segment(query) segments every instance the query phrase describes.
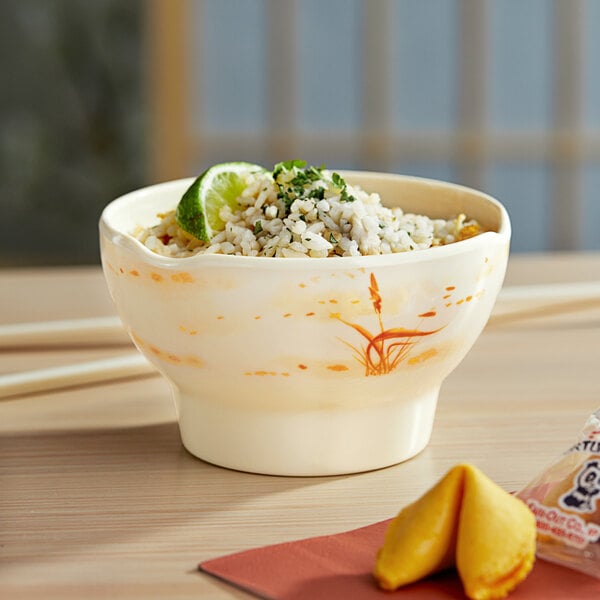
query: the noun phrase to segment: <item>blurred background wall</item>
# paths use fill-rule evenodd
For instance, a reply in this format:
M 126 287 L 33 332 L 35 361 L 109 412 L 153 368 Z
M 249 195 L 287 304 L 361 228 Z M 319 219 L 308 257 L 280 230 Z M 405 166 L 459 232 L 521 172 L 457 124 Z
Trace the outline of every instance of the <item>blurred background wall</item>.
M 214 162 L 245 160 L 270 166 L 283 159 L 300 158 L 334 168 L 386 170 L 453 181 L 483 189 L 504 201 L 514 221 L 513 251 L 600 250 L 600 0 L 3 0 L 0 4 L 0 90 L 0 199 L 3 216 L 0 244 L 0 266 L 98 263 L 97 220 L 102 209 L 114 197 L 140 186 L 175 177 L 195 175 Z
M 102 208 L 111 198 L 145 182 L 149 176 L 146 146 L 148 138 L 147 101 L 144 79 L 145 47 L 144 42 L 143 3 L 135 0 L 1 0 L 0 5 L 0 207 L 0 266 L 98 262 L 97 221 Z

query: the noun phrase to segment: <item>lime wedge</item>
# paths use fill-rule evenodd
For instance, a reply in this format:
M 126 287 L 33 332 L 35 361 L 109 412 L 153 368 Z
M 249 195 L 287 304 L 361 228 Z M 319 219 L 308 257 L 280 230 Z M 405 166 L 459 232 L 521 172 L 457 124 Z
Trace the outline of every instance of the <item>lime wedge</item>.
M 224 230 L 225 224 L 219 216 L 222 208 L 227 205 L 234 211 L 238 206 L 238 198 L 246 187 L 245 176 L 253 172 L 266 172 L 261 166 L 243 162 L 232 162 L 214 165 L 199 176 L 183 195 L 177 207 L 175 216 L 177 224 L 186 232 L 203 241 L 209 242 L 214 233 Z

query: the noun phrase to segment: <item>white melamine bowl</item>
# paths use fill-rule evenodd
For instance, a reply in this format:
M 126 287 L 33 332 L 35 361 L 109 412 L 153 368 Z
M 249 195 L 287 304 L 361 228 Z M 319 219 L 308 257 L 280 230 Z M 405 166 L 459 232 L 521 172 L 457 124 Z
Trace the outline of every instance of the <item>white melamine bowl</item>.
M 380 196 L 386 206 L 400 205 L 405 211 L 447 218 L 463 213 L 478 220 L 487 231 L 473 238 L 432 249 L 382 256 L 290 259 L 215 255 L 169 258 L 154 254 L 129 234 L 137 227 L 157 223 L 157 213 L 173 209 L 193 179 L 179 180 L 142 189 L 118 198 L 106 207 L 100 221 L 102 263 L 109 290 L 122 320 L 137 347 L 171 383 L 183 444 L 193 455 L 215 464 L 244 471 L 280 475 L 328 475 L 365 471 L 401 462 L 420 452 L 429 441 L 440 387 L 445 377 L 459 364 L 485 325 L 503 281 L 509 252 L 510 222 L 503 205 L 481 192 L 447 183 L 389 174 L 344 172 L 346 180 Z

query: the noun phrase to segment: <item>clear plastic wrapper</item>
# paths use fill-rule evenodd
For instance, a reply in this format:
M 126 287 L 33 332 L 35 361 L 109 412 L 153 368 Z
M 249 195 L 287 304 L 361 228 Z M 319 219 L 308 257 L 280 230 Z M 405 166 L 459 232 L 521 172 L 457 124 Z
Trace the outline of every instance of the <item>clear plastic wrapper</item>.
M 523 489 L 518 495 L 530 508 L 536 517 L 537 533 L 537 553 L 539 557 L 600 578 L 600 409 L 589 417 L 581 433 L 579 440 L 554 463 Z

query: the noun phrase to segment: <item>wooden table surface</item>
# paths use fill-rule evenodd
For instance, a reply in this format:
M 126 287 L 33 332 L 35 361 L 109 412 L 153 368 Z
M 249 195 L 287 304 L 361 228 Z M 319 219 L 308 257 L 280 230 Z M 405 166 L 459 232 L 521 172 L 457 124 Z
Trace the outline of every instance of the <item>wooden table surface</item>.
M 194 458 L 182 448 L 167 385 L 156 376 L 0 400 L 0 598 L 87 599 L 106 598 L 247 598 L 246 594 L 196 571 L 198 561 L 252 547 L 351 529 L 393 516 L 403 505 L 414 499 L 458 461 L 472 461 L 507 490 L 518 490 L 573 441 L 588 414 L 600 406 L 600 308 L 588 308 L 579 312 L 489 326 L 460 366 L 443 385 L 431 444 L 419 456 L 403 464 L 359 475 L 316 478 L 286 478 L 254 475 L 221 469 Z M 0 271 L 1 323 L 111 315 L 113 311 L 99 267 Z M 511 258 L 505 285 L 600 280 L 600 254 L 518 255 Z M 113 356 L 125 348 L 0 350 L 0 374 Z

